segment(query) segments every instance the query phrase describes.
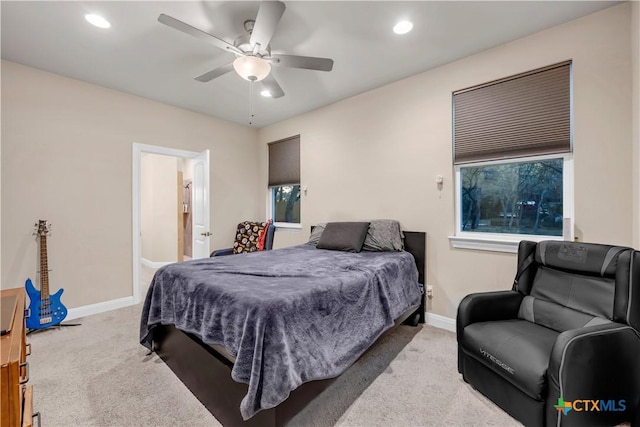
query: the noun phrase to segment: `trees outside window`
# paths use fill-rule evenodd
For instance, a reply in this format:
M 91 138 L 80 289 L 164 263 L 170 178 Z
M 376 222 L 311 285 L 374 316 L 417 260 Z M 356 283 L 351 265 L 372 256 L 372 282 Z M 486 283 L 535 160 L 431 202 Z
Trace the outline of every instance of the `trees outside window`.
M 271 187 L 272 207 L 272 217 L 275 223 L 279 223 L 300 224 L 300 185 L 284 185 L 284 186 Z
M 460 231 L 465 232 L 499 233 L 553 236 L 562 236 L 564 211 L 564 157 L 538 160 L 534 159 L 505 163 L 478 163 L 459 166 Z

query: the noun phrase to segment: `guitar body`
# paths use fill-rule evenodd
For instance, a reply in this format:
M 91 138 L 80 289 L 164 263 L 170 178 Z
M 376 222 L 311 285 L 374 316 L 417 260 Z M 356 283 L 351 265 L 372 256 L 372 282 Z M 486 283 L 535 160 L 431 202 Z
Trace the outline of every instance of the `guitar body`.
M 41 292 L 36 289 L 29 278 L 25 284 L 26 291 L 30 299 L 29 309 L 30 315 L 26 320 L 26 326 L 30 329 L 43 329 L 60 324 L 67 316 L 67 308 L 61 303 L 60 298 L 64 289 L 59 289 L 55 294 L 49 295 L 49 299 L 41 299 Z

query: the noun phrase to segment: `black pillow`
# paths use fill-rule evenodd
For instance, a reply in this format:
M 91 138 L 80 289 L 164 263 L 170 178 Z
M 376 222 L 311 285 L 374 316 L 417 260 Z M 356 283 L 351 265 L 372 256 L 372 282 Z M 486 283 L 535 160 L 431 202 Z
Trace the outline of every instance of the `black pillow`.
M 316 247 L 319 249 L 337 250 L 349 252 L 360 252 L 367 234 L 370 222 L 331 222 L 326 224 L 325 228 L 321 235 Z

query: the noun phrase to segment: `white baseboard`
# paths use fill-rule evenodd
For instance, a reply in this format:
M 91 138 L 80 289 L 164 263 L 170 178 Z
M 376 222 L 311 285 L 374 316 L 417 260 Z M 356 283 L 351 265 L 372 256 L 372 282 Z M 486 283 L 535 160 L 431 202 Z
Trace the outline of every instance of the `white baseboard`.
M 451 318 L 431 313 L 426 313 L 426 324 L 455 333 L 456 331 L 456 320 Z
M 141 264 L 145 266 L 153 269 L 157 269 L 166 265 L 170 264 L 175 263 L 175 261 L 159 262 L 157 262 L 151 261 L 145 258 L 141 258 Z
M 133 296 L 131 296 L 122 298 L 98 303 L 69 309 L 65 320 L 71 320 L 91 315 L 126 307 L 130 306 L 134 304 Z

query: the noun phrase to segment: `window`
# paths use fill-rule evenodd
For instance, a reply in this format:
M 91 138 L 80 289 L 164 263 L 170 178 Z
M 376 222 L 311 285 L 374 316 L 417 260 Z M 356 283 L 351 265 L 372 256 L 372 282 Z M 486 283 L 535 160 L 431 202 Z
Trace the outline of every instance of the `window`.
M 572 238 L 572 221 L 571 90 L 571 62 L 565 62 L 453 93 L 454 133 L 454 165 L 456 177 L 456 234 L 450 238 L 454 247 L 515 252 L 520 239 L 534 240 Z
M 543 160 L 533 160 L 503 163 L 463 165 L 459 169 L 461 192 L 460 230 L 468 232 L 520 234 L 554 236 L 562 236 L 564 212 L 563 185 L 564 158 L 552 158 Z
M 269 154 L 269 210 L 271 218 L 277 227 L 284 227 L 299 228 L 301 223 L 300 210 L 300 140 L 299 136 L 289 138 L 268 144 Z
M 300 185 L 284 185 L 284 186 L 271 187 L 271 195 L 272 199 L 271 203 L 272 209 L 272 221 L 277 224 L 279 223 L 300 224 Z

